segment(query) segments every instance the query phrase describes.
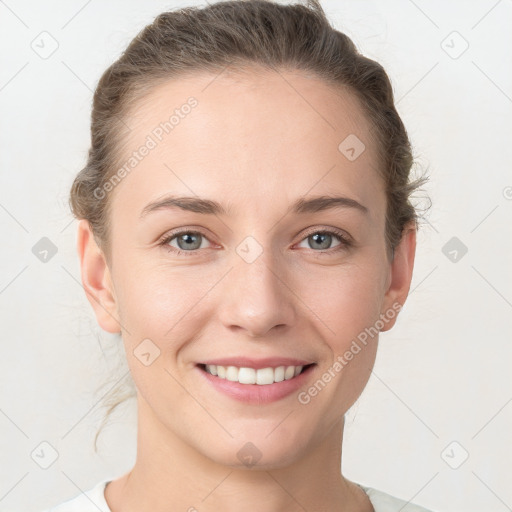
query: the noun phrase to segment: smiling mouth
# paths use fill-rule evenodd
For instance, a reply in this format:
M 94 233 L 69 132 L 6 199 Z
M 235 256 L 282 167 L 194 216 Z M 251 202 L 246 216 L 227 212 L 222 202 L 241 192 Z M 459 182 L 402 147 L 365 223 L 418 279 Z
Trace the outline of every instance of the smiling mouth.
M 285 366 L 269 367 L 257 369 L 246 367 L 226 366 L 216 365 L 198 364 L 198 367 L 203 371 L 218 378 L 242 384 L 254 385 L 258 385 L 262 386 L 282 382 L 286 380 L 291 380 L 305 372 L 317 363 L 312 363 L 304 366 Z

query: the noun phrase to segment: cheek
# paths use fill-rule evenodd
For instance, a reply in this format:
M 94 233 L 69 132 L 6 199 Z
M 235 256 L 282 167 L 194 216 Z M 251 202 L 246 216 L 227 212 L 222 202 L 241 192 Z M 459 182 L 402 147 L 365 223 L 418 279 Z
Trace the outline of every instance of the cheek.
M 145 268 L 133 266 L 122 269 L 118 267 L 119 273 L 124 272 L 118 279 L 120 313 L 129 332 L 123 335 L 128 362 L 132 375 L 141 394 L 154 410 L 164 413 L 168 396 L 173 396 L 175 402 L 188 400 L 182 389 L 164 369 L 173 370 L 176 359 L 188 341 L 197 339 L 210 320 L 214 322 L 217 309 L 224 296 L 220 286 L 214 293 L 209 294 L 222 277 L 227 269 L 211 267 L 203 272 L 182 267 L 170 270 L 168 266 Z M 336 421 L 339 412 L 347 411 L 363 390 L 371 372 L 376 352 L 376 338 L 370 339 L 366 345 L 360 343 L 360 349 L 349 361 L 345 355 L 350 351 L 353 341 L 379 318 L 382 290 L 382 270 L 375 262 L 362 259 L 359 263 L 327 267 L 313 266 L 288 274 L 287 283 L 293 293 L 284 293 L 297 309 L 297 324 L 291 329 L 300 329 L 303 325 L 309 332 L 318 334 L 316 341 L 322 347 L 322 353 L 328 355 L 324 362 L 325 377 L 330 379 L 326 389 L 310 407 L 322 409 L 320 416 L 327 422 Z M 134 355 L 134 351 L 145 338 L 155 341 L 162 354 L 147 368 Z M 333 372 L 335 377 L 329 377 L 328 370 L 341 356 L 344 362 L 342 370 Z M 174 421 L 168 417 L 165 421 Z
M 363 390 L 369 378 L 375 359 L 378 337 L 374 327 L 379 319 L 383 292 L 383 269 L 374 263 L 366 265 L 348 265 L 333 272 L 329 279 L 319 273 L 308 276 L 308 282 L 316 284 L 304 289 L 305 301 L 320 320 L 316 322 L 321 329 L 330 355 L 329 360 L 325 362 L 320 378 L 329 389 L 323 396 L 326 403 L 336 403 L 336 412 L 348 410 Z
M 222 275 L 222 271 L 214 274 L 210 272 L 187 271 L 183 268 L 170 269 L 168 266 L 151 268 L 133 267 L 128 272 L 125 268 L 121 283 L 118 300 L 120 316 L 129 333 L 127 337 L 131 344 L 139 343 L 140 339 L 147 338 L 154 339 L 160 346 L 165 339 L 165 343 L 172 344 L 172 340 L 184 340 L 194 335 L 189 329 L 195 329 L 199 322 L 198 316 L 201 311 L 201 302 Z M 170 347 L 161 347 L 164 351 Z
M 119 314 L 122 323 L 130 333 L 134 333 L 132 343 L 139 343 L 144 338 L 159 340 L 185 340 L 193 336 L 195 330 L 216 312 L 210 310 L 212 296 L 207 296 L 222 278 L 226 269 L 210 267 L 201 271 L 197 266 L 192 270 L 184 266 L 171 269 L 167 266 L 150 268 L 130 264 L 128 268 L 118 267 L 117 289 Z M 336 266 L 308 266 L 288 275 L 289 286 L 294 292 L 288 299 L 295 304 L 299 317 L 298 324 L 308 318 L 316 324 L 336 352 L 343 352 L 346 344 L 378 319 L 382 298 L 383 269 L 373 261 L 366 261 L 362 258 L 359 262 Z M 217 296 L 216 305 L 222 298 Z
M 119 279 L 119 291 L 118 295 L 119 313 L 126 330 L 123 334 L 123 340 L 128 366 L 137 387 L 143 398 L 157 411 L 165 411 L 166 397 L 171 395 L 178 399 L 184 392 L 173 378 L 176 358 L 182 346 L 197 335 L 197 330 L 201 325 L 197 316 L 201 299 L 212 285 L 208 285 L 209 279 L 198 280 L 197 277 L 188 277 L 183 269 L 171 272 L 167 269 L 130 266 L 130 270 L 118 268 L 119 273 L 124 272 L 123 277 Z
M 383 277 L 382 270 L 373 261 L 372 264 L 352 264 L 332 269 L 327 273 L 324 268 L 308 274 L 307 281 L 302 281 L 300 294 L 305 302 L 318 317 L 319 321 L 324 325 L 323 331 L 332 348 L 337 353 L 343 352 L 346 346 L 363 331 L 378 320 L 383 296 Z

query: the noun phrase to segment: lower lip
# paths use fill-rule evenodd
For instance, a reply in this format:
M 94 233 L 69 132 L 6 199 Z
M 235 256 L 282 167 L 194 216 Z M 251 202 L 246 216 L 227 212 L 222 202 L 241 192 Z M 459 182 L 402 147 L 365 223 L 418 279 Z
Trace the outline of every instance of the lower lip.
M 299 375 L 291 379 L 267 385 L 247 384 L 243 384 L 214 376 L 201 368 L 200 366 L 195 366 L 201 375 L 217 390 L 235 399 L 245 403 L 261 405 L 273 402 L 281 399 L 289 395 L 304 385 L 316 365 L 314 364 L 307 368 Z

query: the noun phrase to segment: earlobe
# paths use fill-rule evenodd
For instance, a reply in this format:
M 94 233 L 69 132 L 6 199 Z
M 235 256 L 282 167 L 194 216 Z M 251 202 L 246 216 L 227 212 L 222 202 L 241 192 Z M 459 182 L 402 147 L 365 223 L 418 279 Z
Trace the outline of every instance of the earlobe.
M 391 329 L 395 323 L 397 318 L 399 309 L 404 305 L 408 295 L 412 279 L 416 247 L 416 225 L 413 223 L 405 227 L 400 243 L 395 249 L 395 253 L 393 261 L 390 265 L 390 277 L 388 287 L 385 293 L 381 315 L 383 315 L 388 319 L 380 332 L 384 332 Z
M 86 293 L 87 298 L 94 310 L 98 323 L 103 330 L 112 333 L 117 333 L 121 332 L 120 323 L 118 319 L 117 304 L 109 270 L 103 253 L 95 241 L 89 222 L 82 218 L 79 222 L 77 236 L 77 251 L 80 260 L 82 284 Z

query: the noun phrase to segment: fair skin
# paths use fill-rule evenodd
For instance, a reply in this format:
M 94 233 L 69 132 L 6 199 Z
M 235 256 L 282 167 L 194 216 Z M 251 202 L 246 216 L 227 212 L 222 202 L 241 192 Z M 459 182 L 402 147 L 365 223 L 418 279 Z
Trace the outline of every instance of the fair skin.
M 312 75 L 290 70 L 259 70 L 243 74 L 198 74 L 158 85 L 125 119 L 131 130 L 124 148 L 128 155 L 141 145 L 154 128 L 193 95 L 199 103 L 116 187 L 111 195 L 111 266 L 96 244 L 86 221 L 79 222 L 78 243 L 83 285 L 101 328 L 112 333 L 121 332 L 130 371 L 137 387 L 138 421 L 137 459 L 132 470 L 107 486 L 104 494 L 112 512 L 216 511 L 235 512 L 254 504 L 260 512 L 290 511 L 369 512 L 373 509 L 366 494 L 340 472 L 344 415 L 363 391 L 375 362 L 377 335 L 306 405 L 298 401 L 296 392 L 269 404 L 246 404 L 220 392 L 198 374 L 197 361 L 223 356 L 294 357 L 316 362 L 301 390 L 310 388 L 350 346 L 353 340 L 397 303 L 404 304 L 411 284 L 416 242 L 415 226 L 408 226 L 391 262 L 387 258 L 384 234 L 386 203 L 383 182 L 374 169 L 379 165 L 369 123 L 352 93 L 336 90 Z M 143 207 L 167 194 L 213 199 L 229 210 L 227 214 L 210 215 L 176 209 L 158 209 L 140 218 Z M 295 200 L 323 195 L 350 197 L 367 208 L 367 213 L 347 206 L 304 214 L 287 211 Z M 179 255 L 171 251 L 188 247 L 176 238 L 161 247 L 157 241 L 176 228 L 202 233 L 193 250 Z M 349 134 L 356 134 L 367 149 L 352 162 L 337 149 Z M 133 353 L 143 339 L 150 339 L 160 350 L 159 356 L 147 367 Z M 250 264 L 237 253 L 237 247 L 249 235 L 256 240 L 263 253 Z M 312 235 L 328 228 L 341 230 L 354 241 L 351 247 L 342 246 L 335 234 L 323 244 Z M 248 441 L 257 447 L 262 457 L 249 468 L 236 455 Z M 396 319 L 395 315 L 380 331 L 390 330 Z

